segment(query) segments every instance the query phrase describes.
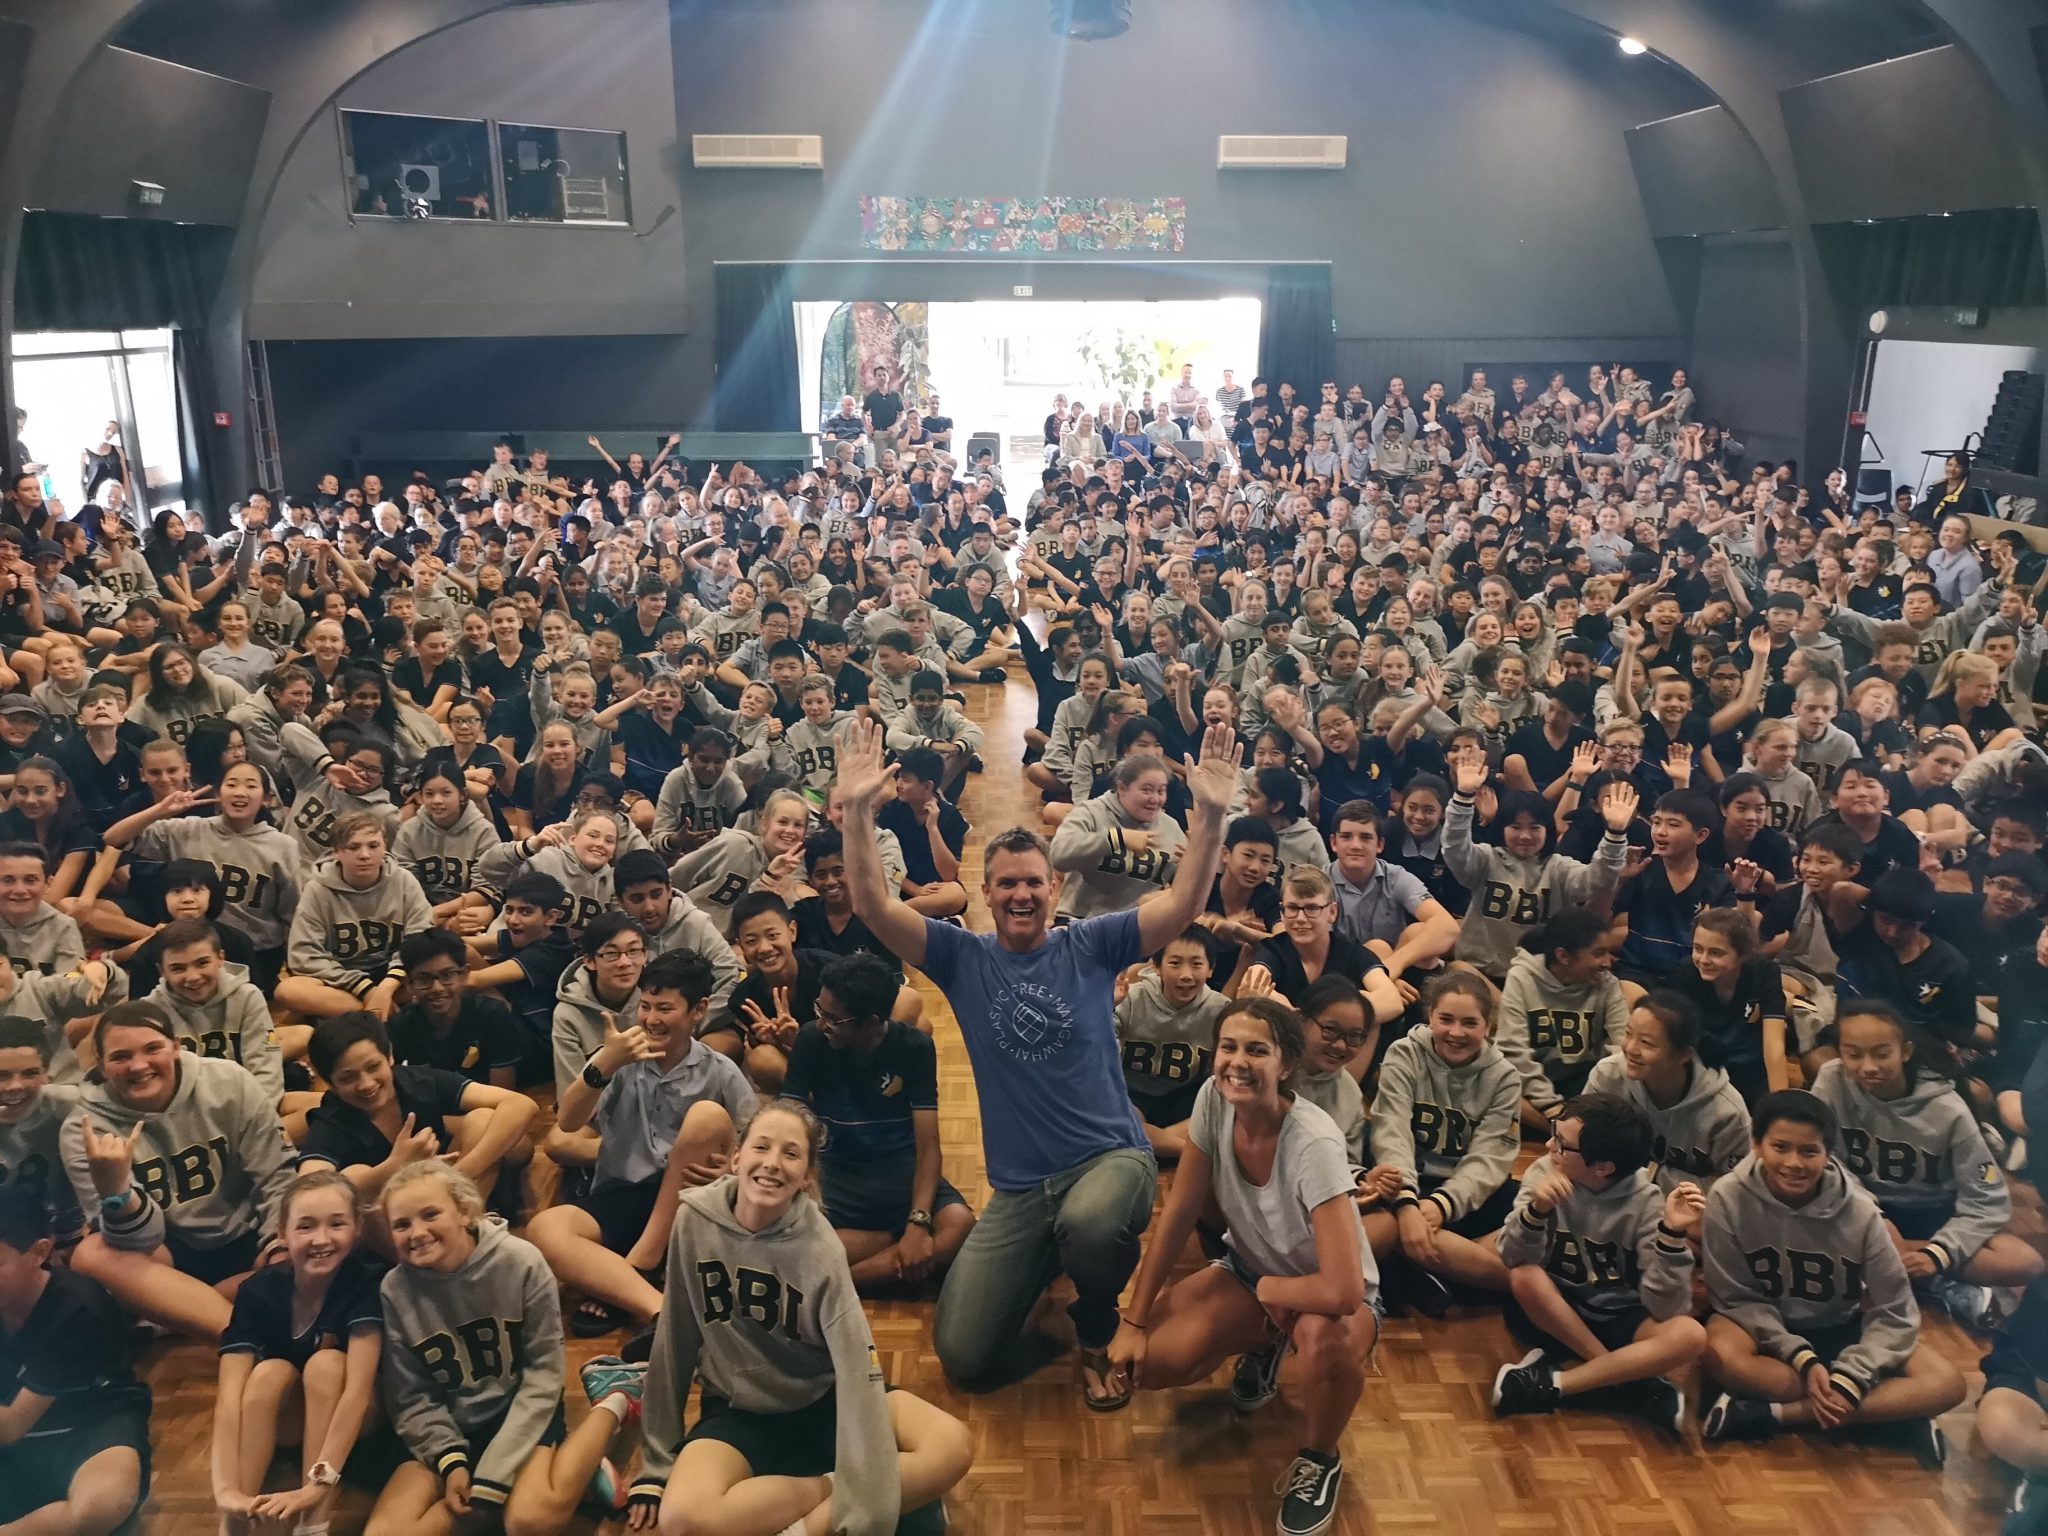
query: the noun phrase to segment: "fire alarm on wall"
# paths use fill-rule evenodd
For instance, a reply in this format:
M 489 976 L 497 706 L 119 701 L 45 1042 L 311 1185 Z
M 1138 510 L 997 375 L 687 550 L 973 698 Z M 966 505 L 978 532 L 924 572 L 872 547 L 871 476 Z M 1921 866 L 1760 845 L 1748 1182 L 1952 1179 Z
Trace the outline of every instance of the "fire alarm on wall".
M 213 415 L 213 423 L 216 428 L 229 428 L 233 425 L 230 413 L 225 411 L 216 411 Z

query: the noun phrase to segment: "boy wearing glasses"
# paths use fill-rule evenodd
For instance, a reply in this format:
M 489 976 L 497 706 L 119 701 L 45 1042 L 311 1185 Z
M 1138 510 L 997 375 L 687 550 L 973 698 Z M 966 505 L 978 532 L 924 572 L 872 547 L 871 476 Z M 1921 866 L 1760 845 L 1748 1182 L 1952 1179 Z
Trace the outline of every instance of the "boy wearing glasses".
M 1500 1257 L 1509 1267 L 1511 1332 L 1533 1347 L 1519 1360 L 1499 1368 L 1491 1398 L 1496 1415 L 1552 1412 L 1567 1399 L 1603 1389 L 1620 1405 L 1679 1436 L 1683 1433 L 1684 1395 L 1667 1377 L 1701 1357 L 1706 1330 L 1691 1314 L 1692 1246 L 1706 1204 L 1702 1192 L 1689 1181 L 1664 1194 L 1645 1171 L 1653 1148 L 1653 1129 L 1641 1111 L 1618 1095 L 1590 1092 L 1566 1102 L 1552 1128 L 1545 1155 L 1529 1169 L 1499 1240 Z
M 405 937 L 399 950 L 412 1002 L 395 1013 L 387 1026 L 396 1062 L 458 1072 L 471 1080 L 502 1088 L 529 1087 L 549 1080 L 547 1053 L 538 1053 L 529 1065 L 525 1037 L 509 1006 L 497 997 L 472 990 L 468 984 L 468 949 L 460 935 L 437 926 Z
M 1289 999 L 1305 996 L 1312 975 L 1342 975 L 1362 992 L 1375 1024 L 1385 1025 L 1400 1015 L 1405 1007 L 1392 977 L 1377 954 L 1335 930 L 1337 907 L 1335 887 L 1327 874 L 1314 867 L 1296 866 L 1282 880 L 1281 931 L 1257 946 L 1245 945 L 1226 995 L 1235 998 L 1254 965 L 1270 974 L 1272 990 Z

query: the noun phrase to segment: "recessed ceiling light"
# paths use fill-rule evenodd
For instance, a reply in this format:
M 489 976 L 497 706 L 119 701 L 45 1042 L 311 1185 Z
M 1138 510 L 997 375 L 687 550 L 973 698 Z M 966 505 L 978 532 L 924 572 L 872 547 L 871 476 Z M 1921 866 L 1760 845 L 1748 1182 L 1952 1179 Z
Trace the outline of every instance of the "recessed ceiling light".
M 1618 46 L 1621 52 L 1630 56 L 1639 56 L 1645 54 L 1648 50 L 1647 45 L 1642 41 L 1632 36 L 1624 35 L 1618 41 Z

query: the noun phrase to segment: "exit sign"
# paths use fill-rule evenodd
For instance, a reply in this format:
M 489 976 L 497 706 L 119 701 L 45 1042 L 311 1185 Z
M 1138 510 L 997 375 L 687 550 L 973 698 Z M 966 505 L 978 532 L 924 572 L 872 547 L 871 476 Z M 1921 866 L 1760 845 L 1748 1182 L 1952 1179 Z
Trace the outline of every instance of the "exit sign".
M 1030 298 L 1033 294 L 1033 286 L 1028 285 L 1013 285 L 1013 296 L 1019 298 Z

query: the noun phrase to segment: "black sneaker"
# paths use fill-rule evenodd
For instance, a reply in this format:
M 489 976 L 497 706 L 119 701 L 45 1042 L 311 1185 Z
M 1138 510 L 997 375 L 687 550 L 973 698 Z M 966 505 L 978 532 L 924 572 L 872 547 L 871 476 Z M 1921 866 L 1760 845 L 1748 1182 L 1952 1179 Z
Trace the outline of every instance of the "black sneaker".
M 1542 1348 L 1534 1348 L 1518 1361 L 1501 1365 L 1494 1380 L 1491 1404 L 1496 1415 L 1502 1417 L 1519 1414 L 1552 1412 L 1560 1405 L 1562 1394 L 1555 1381 L 1555 1373 Z
M 1704 1441 L 1764 1439 L 1775 1433 L 1779 1424 L 1768 1403 L 1761 1400 L 1735 1397 L 1722 1391 L 1711 1402 L 1702 1417 L 1701 1432 Z
M 1446 1317 L 1453 1302 L 1452 1294 L 1445 1282 L 1433 1273 L 1412 1263 L 1402 1262 L 1392 1266 L 1394 1298 L 1408 1309 L 1436 1321 Z
M 1901 1426 L 1901 1443 L 1931 1469 L 1940 1469 L 1945 1463 L 1947 1452 L 1946 1439 L 1938 1424 L 1932 1419 L 1905 1421 Z
M 2015 1486 L 2001 1530 L 2001 1536 L 2044 1536 L 2048 1531 L 2048 1482 L 2038 1482 L 2033 1478 L 2024 1478 Z
M 1623 1399 L 1631 1412 L 1660 1428 L 1666 1429 L 1675 1436 L 1682 1437 L 1686 1405 L 1682 1390 L 1669 1380 L 1659 1377 L 1629 1384 L 1623 1390 Z
M 620 1359 L 625 1363 L 642 1364 L 650 1361 L 656 1334 L 656 1328 L 650 1325 L 630 1337 L 620 1349 Z
M 1286 1335 L 1279 1335 L 1262 1348 L 1239 1356 L 1229 1390 L 1232 1407 L 1240 1413 L 1249 1414 L 1262 1407 L 1276 1395 L 1279 1374 L 1287 1343 Z
M 1280 1536 L 1318 1536 L 1334 1523 L 1343 1476 L 1342 1459 L 1303 1449 L 1275 1486 L 1283 1496 L 1276 1527 Z

